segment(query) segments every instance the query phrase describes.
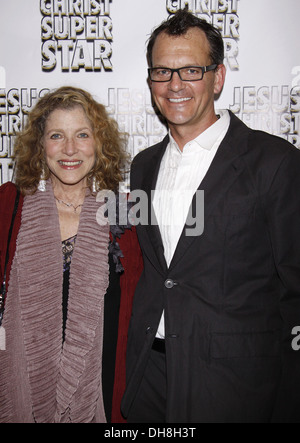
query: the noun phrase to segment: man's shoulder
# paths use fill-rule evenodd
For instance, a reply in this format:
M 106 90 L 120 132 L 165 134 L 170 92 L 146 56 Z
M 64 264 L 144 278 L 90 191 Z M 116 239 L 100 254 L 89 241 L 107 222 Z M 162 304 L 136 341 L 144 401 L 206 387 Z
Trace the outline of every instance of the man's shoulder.
M 285 139 L 277 135 L 275 135 L 259 130 L 251 130 L 250 133 L 251 141 L 262 147 L 271 146 L 281 151 L 286 151 L 291 149 L 295 149 L 295 146 L 290 143 Z
M 273 162 L 279 162 L 288 155 L 296 158 L 296 161 L 300 161 L 300 151 L 285 139 L 260 130 L 252 129 L 247 126 L 237 117 L 232 114 L 231 116 L 230 141 L 234 143 L 236 142 L 236 135 L 238 130 L 238 140 L 242 142 L 241 138 L 247 138 L 247 153 L 253 160 L 257 157 L 259 157 L 260 161 Z
M 261 131 L 256 130 L 252 130 L 250 135 L 249 144 L 249 150 L 256 151 L 261 159 L 267 162 L 275 163 L 279 164 L 286 159 L 289 158 L 296 162 L 300 167 L 300 150 L 283 138 Z

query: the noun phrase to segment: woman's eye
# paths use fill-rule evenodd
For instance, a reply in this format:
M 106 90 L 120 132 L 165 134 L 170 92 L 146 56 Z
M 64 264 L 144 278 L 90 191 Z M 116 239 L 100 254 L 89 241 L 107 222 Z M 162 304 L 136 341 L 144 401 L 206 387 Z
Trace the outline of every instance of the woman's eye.
M 79 138 L 87 138 L 90 136 L 86 133 L 80 133 L 79 136 Z
M 59 134 L 52 134 L 50 138 L 53 140 L 56 140 L 61 138 L 61 135 Z

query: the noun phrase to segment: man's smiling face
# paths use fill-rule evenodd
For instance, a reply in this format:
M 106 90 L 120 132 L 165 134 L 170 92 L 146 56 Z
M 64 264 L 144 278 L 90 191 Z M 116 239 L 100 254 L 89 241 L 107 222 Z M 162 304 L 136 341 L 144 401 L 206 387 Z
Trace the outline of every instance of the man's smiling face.
M 178 73 L 174 73 L 171 81 L 164 83 L 151 82 L 152 95 L 159 110 L 168 122 L 172 133 L 176 134 L 177 131 L 188 131 L 191 135 L 196 137 L 214 122 L 216 118 L 214 110 L 214 96 L 221 91 L 224 81 L 224 70 L 222 65 L 220 74 L 219 70 L 206 73 L 201 81 L 187 82 L 180 79 Z M 197 28 L 191 28 L 185 35 L 179 36 L 171 36 L 163 32 L 158 36 L 153 48 L 152 59 L 152 67 L 162 67 L 176 69 L 188 66 L 207 66 L 212 64 L 209 42 L 204 32 Z

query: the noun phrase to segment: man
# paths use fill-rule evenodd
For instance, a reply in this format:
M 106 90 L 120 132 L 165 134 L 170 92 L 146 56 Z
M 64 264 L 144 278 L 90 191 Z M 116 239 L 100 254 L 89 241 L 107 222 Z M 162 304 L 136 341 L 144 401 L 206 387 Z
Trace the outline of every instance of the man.
M 141 189 L 154 199 L 150 202 L 158 223 L 136 226 L 144 258 L 144 270 L 136 290 L 129 333 L 127 357 L 127 386 L 121 409 L 129 422 L 300 422 L 300 354 L 292 345 L 294 328 L 300 325 L 300 152 L 286 141 L 262 132 L 251 130 L 229 112 L 215 113 L 213 98 L 221 92 L 225 77 L 223 41 L 218 31 L 186 11 L 180 11 L 154 31 L 148 45 L 149 74 L 152 93 L 156 106 L 168 123 L 169 135 L 160 143 L 139 154 L 133 161 L 131 179 L 132 190 Z M 185 224 L 190 206 L 197 209 L 196 198 L 200 190 L 204 191 L 204 231 L 202 235 L 188 235 Z

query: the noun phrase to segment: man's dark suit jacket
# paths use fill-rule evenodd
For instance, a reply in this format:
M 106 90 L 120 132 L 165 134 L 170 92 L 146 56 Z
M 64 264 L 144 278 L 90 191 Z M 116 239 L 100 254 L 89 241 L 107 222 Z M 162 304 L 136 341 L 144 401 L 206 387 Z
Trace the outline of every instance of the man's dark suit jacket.
M 163 310 L 165 311 L 168 400 L 167 409 L 167 422 L 300 422 L 300 352 L 292 349 L 293 328 L 300 325 L 300 152 L 286 141 L 262 132 L 251 130 L 231 113 L 231 124 L 211 166 L 199 189 L 204 190 L 205 206 L 205 225 L 203 235 L 196 237 L 181 236 L 170 267 L 166 265 L 161 237 L 158 226 L 136 226 L 144 260 L 144 270 L 136 290 L 129 334 L 127 357 L 127 387 L 122 405 L 123 413 L 127 415 L 140 383 Z M 133 161 L 131 179 L 132 190 L 145 190 L 149 197 L 155 187 L 161 161 L 169 141 L 168 136 L 162 142 L 140 153 Z M 176 284 L 165 284 L 169 278 Z

